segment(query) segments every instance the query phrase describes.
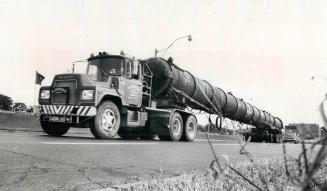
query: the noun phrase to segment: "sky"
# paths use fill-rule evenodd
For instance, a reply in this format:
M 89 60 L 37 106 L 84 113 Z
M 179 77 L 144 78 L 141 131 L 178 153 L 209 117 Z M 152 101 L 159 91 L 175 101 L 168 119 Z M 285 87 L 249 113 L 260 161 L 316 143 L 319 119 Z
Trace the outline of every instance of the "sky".
M 327 77 L 327 22 L 326 1 L 286 0 L 253 0 L 199 1 L 193 0 L 177 1 L 173 0 L 151 1 L 101 1 L 63 0 L 51 1 L 45 0 L 35 1 L 0 0 L 0 56 L 1 60 L 0 81 L 0 93 L 10 96 L 17 102 L 24 102 L 29 105 L 33 105 L 33 98 L 39 87 L 34 84 L 36 70 L 46 77 L 41 85 L 50 85 L 54 74 L 69 72 L 73 61 L 85 59 L 92 53 L 104 51 L 117 55 L 122 50 L 131 55 L 143 59 L 154 56 L 154 48 L 163 49 L 178 37 L 191 34 L 194 39 L 190 42 L 184 39 L 178 41 L 162 56 L 165 58 L 172 57 L 178 66 L 222 89 L 284 120 L 284 124 L 297 122 L 322 124 L 317 107 L 325 97 L 327 84 L 327 80 L 323 78 L 310 79 L 314 76 Z M 80 63 L 76 66 L 78 72 L 83 72 L 86 64 Z

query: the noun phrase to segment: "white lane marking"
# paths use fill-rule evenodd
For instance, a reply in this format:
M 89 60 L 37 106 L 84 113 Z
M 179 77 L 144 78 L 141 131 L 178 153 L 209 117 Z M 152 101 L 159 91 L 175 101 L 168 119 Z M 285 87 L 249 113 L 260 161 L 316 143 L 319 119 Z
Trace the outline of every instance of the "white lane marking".
M 223 144 L 213 143 L 213 145 L 218 146 L 240 146 L 240 144 Z
M 42 144 L 57 145 L 156 145 L 160 143 L 108 143 L 92 142 L 41 142 Z

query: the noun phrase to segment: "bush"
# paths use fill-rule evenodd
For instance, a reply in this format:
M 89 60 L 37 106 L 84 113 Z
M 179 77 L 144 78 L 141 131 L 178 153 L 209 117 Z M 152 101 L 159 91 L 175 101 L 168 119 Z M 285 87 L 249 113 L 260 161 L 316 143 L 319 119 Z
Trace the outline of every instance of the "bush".
M 0 110 L 2 110 L 11 111 L 12 109 L 13 102 L 12 98 L 9 97 L 4 95 L 0 94 Z

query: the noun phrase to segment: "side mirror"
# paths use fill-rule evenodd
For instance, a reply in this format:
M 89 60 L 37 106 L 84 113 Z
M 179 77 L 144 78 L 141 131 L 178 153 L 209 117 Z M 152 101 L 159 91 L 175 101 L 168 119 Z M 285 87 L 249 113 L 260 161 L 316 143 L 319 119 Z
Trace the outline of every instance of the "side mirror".
M 112 77 L 111 86 L 112 86 L 116 88 L 117 89 L 119 89 L 119 78 L 118 78 L 114 76 Z

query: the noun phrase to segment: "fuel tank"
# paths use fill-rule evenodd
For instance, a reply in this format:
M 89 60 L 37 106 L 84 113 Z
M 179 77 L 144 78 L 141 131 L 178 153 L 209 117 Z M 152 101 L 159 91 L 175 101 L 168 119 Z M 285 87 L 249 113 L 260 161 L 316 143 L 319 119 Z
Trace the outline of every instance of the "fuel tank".
M 200 105 L 193 102 L 187 102 L 187 105 L 194 109 L 200 109 L 212 114 L 219 114 L 211 109 L 216 108 L 227 118 L 258 127 L 262 127 L 267 126 L 274 127 L 279 129 L 283 129 L 283 124 L 280 119 L 269 114 L 236 97 L 231 93 L 227 93 L 218 87 L 215 87 L 206 81 L 193 76 L 191 73 L 180 68 L 171 61 L 168 61 L 162 58 L 148 58 L 148 65 L 153 73 L 152 86 L 152 93 L 155 98 L 163 98 L 169 94 L 172 89 L 178 90 L 180 92 L 191 98 L 205 107 L 201 107 Z

